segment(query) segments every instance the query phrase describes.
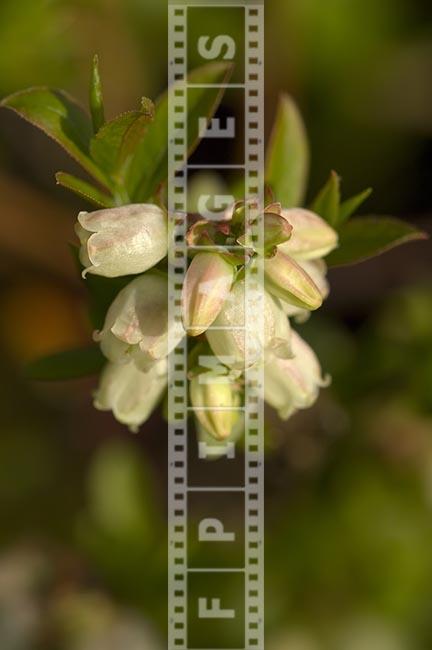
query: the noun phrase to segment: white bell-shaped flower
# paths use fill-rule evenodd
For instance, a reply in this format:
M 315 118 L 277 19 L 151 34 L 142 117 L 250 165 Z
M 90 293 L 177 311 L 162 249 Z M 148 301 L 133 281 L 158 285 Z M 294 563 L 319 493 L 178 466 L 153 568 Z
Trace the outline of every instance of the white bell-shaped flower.
M 83 274 L 89 273 L 109 277 L 114 277 L 141 273 L 151 268 L 167 255 L 167 216 L 158 206 L 150 204 L 133 204 L 125 206 L 91 212 L 80 212 L 75 230 L 81 244 L 79 254 L 80 260 L 85 268 Z
M 167 361 L 163 359 L 149 367 L 145 372 L 138 369 L 135 364 L 131 362 L 123 364 L 108 363 L 101 374 L 99 386 L 94 396 L 94 406 L 98 409 L 104 411 L 111 410 L 118 421 L 126 425 L 134 432 L 147 420 L 160 400 L 167 384 Z
M 262 308 L 263 324 L 262 331 L 255 325 L 255 321 L 246 323 L 246 311 L 245 280 L 235 283 L 218 316 L 211 327 L 207 330 L 206 335 L 213 352 L 221 362 L 233 369 L 242 371 L 258 362 L 265 350 L 272 350 L 278 355 L 285 357 L 291 356 L 290 335 L 290 327 L 289 322 L 283 311 L 279 300 L 271 296 L 268 292 L 264 292 L 264 306 L 257 303 L 255 309 L 250 310 L 256 313 Z M 244 331 L 247 325 L 248 332 Z
M 296 332 L 292 330 L 292 349 L 294 357 L 290 359 L 281 359 L 272 354 L 268 354 L 266 360 L 264 389 L 265 399 L 272 407 L 276 409 L 282 419 L 288 419 L 296 410 L 309 408 L 317 399 L 320 388 L 329 384 L 329 378 L 323 378 L 320 364 L 313 350 Z
M 279 250 L 297 260 L 306 260 L 315 259 L 323 257 L 332 251 L 338 245 L 338 236 L 335 230 L 325 221 L 319 216 L 313 212 L 302 208 L 283 209 L 281 214 L 293 227 L 290 239 L 278 246 Z
M 117 363 L 126 362 L 133 359 L 140 368 L 145 369 L 155 361 L 165 358 L 184 336 L 184 330 L 181 324 L 169 318 L 168 309 L 168 282 L 166 276 L 155 271 L 151 271 L 136 278 L 120 291 L 108 310 L 103 329 L 94 335 L 95 340 L 100 342 L 102 351 L 109 360 Z

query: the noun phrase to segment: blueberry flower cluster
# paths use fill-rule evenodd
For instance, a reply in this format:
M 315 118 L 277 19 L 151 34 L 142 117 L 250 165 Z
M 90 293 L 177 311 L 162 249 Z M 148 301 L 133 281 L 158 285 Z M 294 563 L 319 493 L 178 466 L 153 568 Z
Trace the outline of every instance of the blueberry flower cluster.
M 117 295 L 107 312 L 104 325 L 94 336 L 107 360 L 94 401 L 96 409 L 111 410 L 117 419 L 135 431 L 146 421 L 165 393 L 167 385 L 167 358 L 173 348 L 186 336 L 190 337 L 189 374 L 191 404 L 195 407 L 198 427 L 203 433 L 222 441 L 234 434 L 241 426 L 237 406 L 241 403 L 245 366 L 260 363 L 264 355 L 265 399 L 284 418 L 312 405 L 325 383 L 317 357 L 309 346 L 291 327 L 290 320 L 300 321 L 319 308 L 329 292 L 324 257 L 338 245 L 337 233 L 315 213 L 301 208 L 284 209 L 277 202 L 264 209 L 264 240 L 259 247 L 249 238 L 246 205 L 239 203 L 227 210 L 220 221 L 195 220 L 190 226 L 187 237 L 195 254 L 191 257 L 182 292 L 182 324 L 170 317 L 168 306 L 168 278 L 165 261 L 168 251 L 168 215 L 156 205 L 136 204 L 79 214 L 76 232 L 80 240 L 80 256 L 84 277 L 87 273 L 110 277 L 137 275 Z M 255 334 L 257 356 L 246 355 L 243 328 L 245 321 L 245 267 L 253 265 L 258 258 L 264 259 L 264 290 L 263 329 Z M 200 361 L 203 357 L 214 361 L 204 367 Z

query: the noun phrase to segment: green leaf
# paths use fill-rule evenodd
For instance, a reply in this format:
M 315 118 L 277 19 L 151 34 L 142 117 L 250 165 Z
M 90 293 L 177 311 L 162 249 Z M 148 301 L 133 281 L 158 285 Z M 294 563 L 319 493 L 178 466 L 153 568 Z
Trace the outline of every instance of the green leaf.
M 146 130 L 154 115 L 154 106 L 150 99 L 143 98 L 141 111 L 132 111 L 124 113 L 105 124 L 92 139 L 90 146 L 92 157 L 113 181 L 113 188 L 116 195 L 120 196 L 122 202 L 130 202 L 130 198 L 125 188 L 125 182 L 130 161 Z
M 339 224 L 341 224 L 348 220 L 369 197 L 372 193 L 372 188 L 369 188 L 347 200 L 343 202 L 340 206 L 338 221 Z
M 80 106 L 64 91 L 52 89 L 45 87 L 36 87 L 15 93 L 2 100 L 1 106 L 13 110 L 26 120 L 43 131 L 67 151 L 87 172 L 104 185 L 108 187 L 108 181 L 105 175 L 90 158 L 90 141 L 92 134 L 92 125 L 90 119 Z
M 399 245 L 416 240 L 426 239 L 427 235 L 404 221 L 390 217 L 358 217 L 342 225 L 339 232 L 339 248 L 332 252 L 326 259 L 326 263 L 330 266 L 340 266 L 354 264 L 378 255 Z
M 93 160 L 110 176 L 116 171 L 117 167 L 120 148 L 125 134 L 131 126 L 138 120 L 143 117 L 141 111 L 130 111 L 120 115 L 105 124 L 92 139 L 90 145 L 90 149 Z
M 153 121 L 155 108 L 153 103 L 144 97 L 142 100 L 143 112 L 141 116 L 131 124 L 124 134 L 118 154 L 118 163 L 115 178 L 118 184 L 123 187 L 126 184 L 131 163 L 134 157 L 135 153 L 141 142 L 148 128 L 149 123 Z
M 265 181 L 274 191 L 274 200 L 280 201 L 285 209 L 301 205 L 304 199 L 309 169 L 309 149 L 306 131 L 301 115 L 296 105 L 289 96 L 283 95 L 280 99 L 276 118 L 267 151 Z
M 106 361 L 101 352 L 99 347 L 93 346 L 92 347 L 69 350 L 57 353 L 37 360 L 29 364 L 26 368 L 25 374 L 29 379 L 49 381 L 80 378 L 97 374 L 102 368 Z
M 316 198 L 311 205 L 311 210 L 320 216 L 329 223 L 333 227 L 337 226 L 339 217 L 340 201 L 340 178 L 336 172 L 332 171 L 329 179 Z
M 114 206 L 114 199 L 89 183 L 64 172 L 57 172 L 55 176 L 57 183 L 81 197 L 100 207 L 110 208 Z
M 105 117 L 103 96 L 101 80 L 99 70 L 99 64 L 98 57 L 96 54 L 93 59 L 92 73 L 91 77 L 90 86 L 89 101 L 92 118 L 93 129 L 96 134 L 105 122 Z
M 144 135 L 136 148 L 131 160 L 126 182 L 126 189 L 132 200 L 139 201 L 145 201 L 155 194 L 160 184 L 166 180 L 168 173 L 168 98 L 171 88 L 156 103 L 154 120 L 148 127 Z M 210 88 L 195 88 L 189 92 L 189 97 L 187 119 L 187 143 L 189 156 L 199 143 L 198 121 L 199 117 L 205 117 L 209 119 L 214 115 L 222 97 L 224 91 L 222 87 Z M 231 64 L 219 63 L 214 63 L 192 71 L 188 77 L 188 83 L 205 84 L 224 84 L 228 79 L 232 69 Z

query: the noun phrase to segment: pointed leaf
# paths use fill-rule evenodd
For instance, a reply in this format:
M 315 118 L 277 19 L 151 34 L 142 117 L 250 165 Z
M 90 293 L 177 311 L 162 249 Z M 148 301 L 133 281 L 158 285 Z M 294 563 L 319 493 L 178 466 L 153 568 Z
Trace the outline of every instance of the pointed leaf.
M 342 225 L 339 232 L 339 248 L 332 252 L 326 259 L 326 263 L 330 266 L 340 266 L 354 264 L 378 255 L 397 246 L 410 241 L 426 239 L 427 235 L 413 226 L 401 220 L 390 217 L 358 217 Z
M 367 199 L 372 193 L 372 188 L 369 188 L 347 200 L 343 202 L 340 206 L 339 214 L 338 223 L 341 224 L 348 220 L 358 209 Z
M 116 179 L 119 184 L 124 185 L 127 179 L 130 166 L 136 151 L 145 135 L 149 124 L 153 121 L 155 108 L 153 102 L 143 97 L 142 104 L 142 112 L 141 117 L 134 121 L 126 131 L 121 144 L 118 156 L 118 168 L 116 174 Z
M 146 98 L 142 98 L 142 107 L 140 111 L 133 111 L 122 114 L 104 125 L 92 139 L 90 149 L 93 158 L 112 180 L 115 195 L 123 203 L 130 203 L 130 197 L 125 188 L 125 183 L 130 162 L 147 128 L 148 124 L 152 121 L 154 113 L 154 106 L 152 101 Z
M 172 89 L 164 94 L 156 104 L 154 120 L 148 127 L 131 160 L 126 183 L 126 188 L 133 201 L 145 201 L 155 194 L 159 185 L 166 180 L 168 173 L 168 96 Z M 220 102 L 224 89 L 220 87 L 211 88 L 207 87 L 195 88 L 189 94 L 189 99 L 187 119 L 187 144 L 189 156 L 199 143 L 198 123 L 199 117 L 206 117 L 210 119 L 214 114 Z M 188 78 L 188 83 L 203 84 L 225 84 L 232 70 L 231 64 L 219 63 L 214 63 L 192 71 Z
M 338 222 L 340 203 L 340 177 L 333 170 L 328 181 L 311 205 L 311 210 L 320 216 L 332 226 L 336 226 Z
M 29 364 L 26 368 L 26 375 L 29 379 L 36 380 L 51 381 L 72 379 L 95 375 L 100 371 L 106 361 L 103 356 L 98 346 L 92 346 L 92 347 L 69 350 L 57 353 L 37 360 Z
M 90 92 L 89 101 L 94 131 L 96 134 L 105 122 L 104 104 L 103 97 L 101 80 L 99 70 L 98 56 L 96 54 L 93 59 L 92 74 L 90 84 Z
M 139 111 L 130 111 L 120 115 L 105 124 L 92 139 L 90 145 L 90 149 L 93 160 L 110 176 L 114 174 L 117 168 L 120 149 L 125 135 L 129 128 L 137 121 L 143 118 L 143 114 Z
M 280 99 L 275 122 L 267 151 L 265 180 L 274 193 L 274 199 L 281 202 L 284 208 L 288 208 L 300 206 L 304 199 L 309 168 L 309 150 L 306 131 L 301 115 L 296 105 L 289 96 L 283 95 Z
M 57 172 L 55 176 L 57 184 L 58 184 L 73 192 L 82 198 L 83 198 L 98 206 L 109 208 L 114 206 L 114 199 L 89 183 L 64 172 Z
M 64 91 L 41 87 L 37 87 L 15 93 L 2 100 L 1 106 L 11 109 L 32 124 L 42 130 L 64 148 L 87 172 L 104 185 L 108 186 L 108 179 L 91 159 L 89 149 L 92 132 L 92 125 L 90 119 L 79 105 Z

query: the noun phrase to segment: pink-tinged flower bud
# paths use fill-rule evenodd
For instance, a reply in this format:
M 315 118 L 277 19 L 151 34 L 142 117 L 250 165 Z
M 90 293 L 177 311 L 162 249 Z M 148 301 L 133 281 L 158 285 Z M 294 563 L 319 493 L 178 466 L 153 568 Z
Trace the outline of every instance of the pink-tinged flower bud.
M 311 211 L 299 208 L 282 210 L 282 215 L 293 227 L 291 238 L 287 242 L 280 244 L 279 249 L 284 253 L 297 259 L 301 259 L 305 260 L 323 257 L 332 251 L 338 245 L 338 234 L 323 219 Z
M 81 262 L 85 268 L 83 275 L 87 273 L 110 277 L 141 273 L 151 268 L 167 255 L 167 216 L 159 207 L 149 204 L 133 204 L 116 208 L 106 209 L 90 212 L 80 212 L 75 230 L 81 244 L 79 256 Z
M 302 267 L 290 257 L 286 255 L 278 249 L 274 257 L 265 260 L 264 264 L 266 289 L 280 299 L 295 306 L 303 309 L 314 310 L 319 308 L 322 304 L 323 298 L 318 288 L 312 279 Z
M 265 400 L 278 411 L 281 419 L 288 419 L 296 410 L 309 408 L 317 399 L 320 387 L 329 385 L 329 378 L 323 378 L 319 361 L 311 348 L 296 332 L 292 331 L 292 346 L 294 358 L 290 359 L 280 359 L 270 353 L 267 357 L 267 362 L 265 366 L 265 377 L 264 386 Z
M 211 373 L 202 373 L 191 379 L 190 386 L 190 397 L 195 416 L 207 432 L 217 440 L 223 440 L 227 438 L 233 433 L 234 429 L 240 418 L 241 413 L 239 409 L 241 403 L 239 390 L 229 377 L 224 377 Z
M 132 359 L 141 369 L 145 369 L 150 364 L 167 356 L 172 349 L 177 345 L 184 335 L 183 327 L 172 319 L 168 320 L 168 284 L 165 276 L 153 271 L 145 274 L 133 280 L 121 290 L 111 305 L 107 313 L 103 329 L 95 334 L 94 339 L 100 342 L 102 351 L 109 360 L 117 363 L 126 362 Z
M 240 281 L 234 285 L 217 318 L 212 325 L 205 333 L 213 352 L 222 363 L 233 369 L 242 371 L 246 368 L 255 365 L 260 359 L 264 351 L 270 349 L 280 356 L 290 356 L 291 352 L 290 343 L 290 329 L 289 322 L 283 311 L 279 301 L 271 296 L 268 292 L 264 292 L 264 308 L 257 304 L 256 310 L 263 309 L 263 332 L 259 331 L 254 322 L 247 323 L 249 331 L 247 338 L 245 328 L 246 319 L 245 312 L 245 281 Z M 246 345 L 249 340 L 249 353 L 246 355 Z
M 132 432 L 137 432 L 140 425 L 144 423 L 149 417 L 161 398 L 167 384 L 167 363 L 165 359 L 150 366 L 146 372 L 141 371 L 131 362 L 123 364 L 108 363 L 102 372 L 98 389 L 94 397 L 94 406 L 98 409 L 104 411 L 111 410 L 118 421 L 128 426 Z
M 193 259 L 187 272 L 182 294 L 182 300 L 183 322 L 188 334 L 192 336 L 197 336 L 201 334 L 214 322 L 220 311 L 230 290 L 234 276 L 234 267 L 217 254 L 204 252 L 196 255 Z
M 298 263 L 313 281 L 319 290 L 324 301 L 328 297 L 330 289 L 326 276 L 327 268 L 325 262 L 319 259 L 318 260 L 304 261 L 299 261 Z M 295 317 L 297 322 L 304 322 L 310 317 L 310 310 L 304 309 L 293 305 L 284 301 L 280 301 L 284 312 L 289 317 Z

